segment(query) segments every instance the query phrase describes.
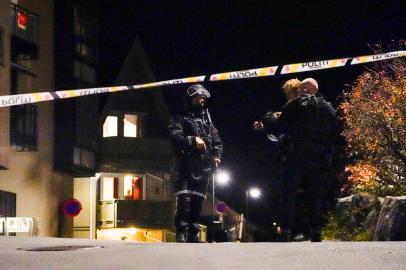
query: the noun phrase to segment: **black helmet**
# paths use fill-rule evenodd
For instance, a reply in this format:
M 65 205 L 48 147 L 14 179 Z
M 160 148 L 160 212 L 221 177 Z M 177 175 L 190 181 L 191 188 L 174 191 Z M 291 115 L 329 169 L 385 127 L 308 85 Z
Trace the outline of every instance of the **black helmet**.
M 196 84 L 192 85 L 187 89 L 186 94 L 187 99 L 190 100 L 194 97 L 199 96 L 206 98 L 210 98 L 210 94 L 209 92 L 203 85 L 199 84 Z

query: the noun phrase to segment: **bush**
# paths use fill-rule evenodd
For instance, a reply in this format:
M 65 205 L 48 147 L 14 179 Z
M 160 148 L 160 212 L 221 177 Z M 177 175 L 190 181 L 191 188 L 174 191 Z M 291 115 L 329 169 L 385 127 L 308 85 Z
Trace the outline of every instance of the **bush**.
M 330 240 L 353 241 L 373 241 L 373 232 L 365 229 L 360 226 L 351 226 L 349 220 L 353 217 L 349 213 L 346 215 L 340 215 L 335 211 L 329 214 L 329 216 L 327 225 L 323 229 L 322 234 L 323 240 Z
M 359 76 L 350 90 L 344 94 L 344 99 L 340 106 L 344 127 L 343 133 L 347 144 L 347 154 L 354 160 L 354 164 L 349 165 L 345 168 L 350 175 L 348 179 L 354 192 L 365 191 L 379 196 L 394 195 L 406 195 L 406 63 L 403 57 L 380 62 L 373 69 L 369 69 Z

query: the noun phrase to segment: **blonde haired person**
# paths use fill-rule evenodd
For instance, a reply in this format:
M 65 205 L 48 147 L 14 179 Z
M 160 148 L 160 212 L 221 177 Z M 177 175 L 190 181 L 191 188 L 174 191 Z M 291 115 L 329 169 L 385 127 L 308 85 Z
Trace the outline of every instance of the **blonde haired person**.
M 288 102 L 293 99 L 298 97 L 300 94 L 301 84 L 302 86 L 301 81 L 296 78 L 287 81 L 283 84 L 282 88 L 288 101 Z M 267 128 L 267 124 L 272 125 L 273 125 L 274 120 L 280 116 L 280 112 L 276 112 L 270 111 L 263 116 L 261 121 L 255 121 L 253 124 L 253 128 L 258 131 L 261 131 L 265 129 L 271 129 L 269 128 L 271 127 Z
M 289 101 L 299 96 L 299 92 L 302 85 L 301 81 L 296 78 L 286 81 L 282 87 L 283 91 L 284 90 L 285 95 Z

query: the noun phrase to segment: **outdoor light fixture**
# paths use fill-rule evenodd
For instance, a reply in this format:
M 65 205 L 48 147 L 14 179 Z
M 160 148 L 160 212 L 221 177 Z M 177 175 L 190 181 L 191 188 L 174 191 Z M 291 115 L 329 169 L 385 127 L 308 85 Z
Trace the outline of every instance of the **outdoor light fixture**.
M 130 234 L 136 234 L 137 231 L 136 228 L 130 228 L 129 231 Z
M 224 185 L 228 184 L 229 180 L 230 180 L 230 176 L 228 172 L 224 171 L 218 171 L 215 176 L 215 182 L 220 185 Z
M 257 188 L 251 188 L 250 190 L 249 188 L 249 193 L 250 197 L 256 199 L 260 197 L 261 195 L 261 191 Z
M 248 225 L 248 218 L 249 216 L 248 209 L 249 211 L 248 206 L 249 198 L 257 199 L 261 197 L 261 192 L 259 188 L 255 187 L 254 187 L 246 190 L 246 209 L 245 213 L 246 215 L 246 222 Z
M 215 214 L 215 187 L 216 183 L 223 186 L 227 184 L 229 182 L 230 178 L 229 173 L 228 173 L 225 171 L 221 170 L 217 170 L 217 172 L 213 174 L 212 181 L 212 219 L 211 238 L 211 242 L 214 242 L 214 232 Z

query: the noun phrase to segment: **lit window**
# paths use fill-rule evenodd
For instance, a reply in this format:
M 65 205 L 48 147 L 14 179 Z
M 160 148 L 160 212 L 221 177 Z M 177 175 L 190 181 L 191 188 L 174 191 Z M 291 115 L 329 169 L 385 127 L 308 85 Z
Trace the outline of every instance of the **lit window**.
M 128 200 L 141 200 L 142 198 L 142 178 L 136 176 L 128 175 L 124 177 L 124 198 Z
M 131 175 L 126 175 L 128 176 L 124 176 L 124 196 L 127 200 L 128 199 L 132 198 L 132 184 L 133 176 Z
M 21 11 L 17 12 L 17 24 L 20 29 L 25 30 L 27 29 L 27 15 L 24 11 Z
M 117 136 L 118 130 L 117 125 L 118 127 L 117 121 L 118 123 L 118 117 L 116 116 L 107 116 L 107 117 L 103 125 L 103 137 L 112 137 Z
M 124 121 L 124 137 L 137 137 L 137 121 L 138 119 L 137 115 L 135 115 L 125 114 Z

